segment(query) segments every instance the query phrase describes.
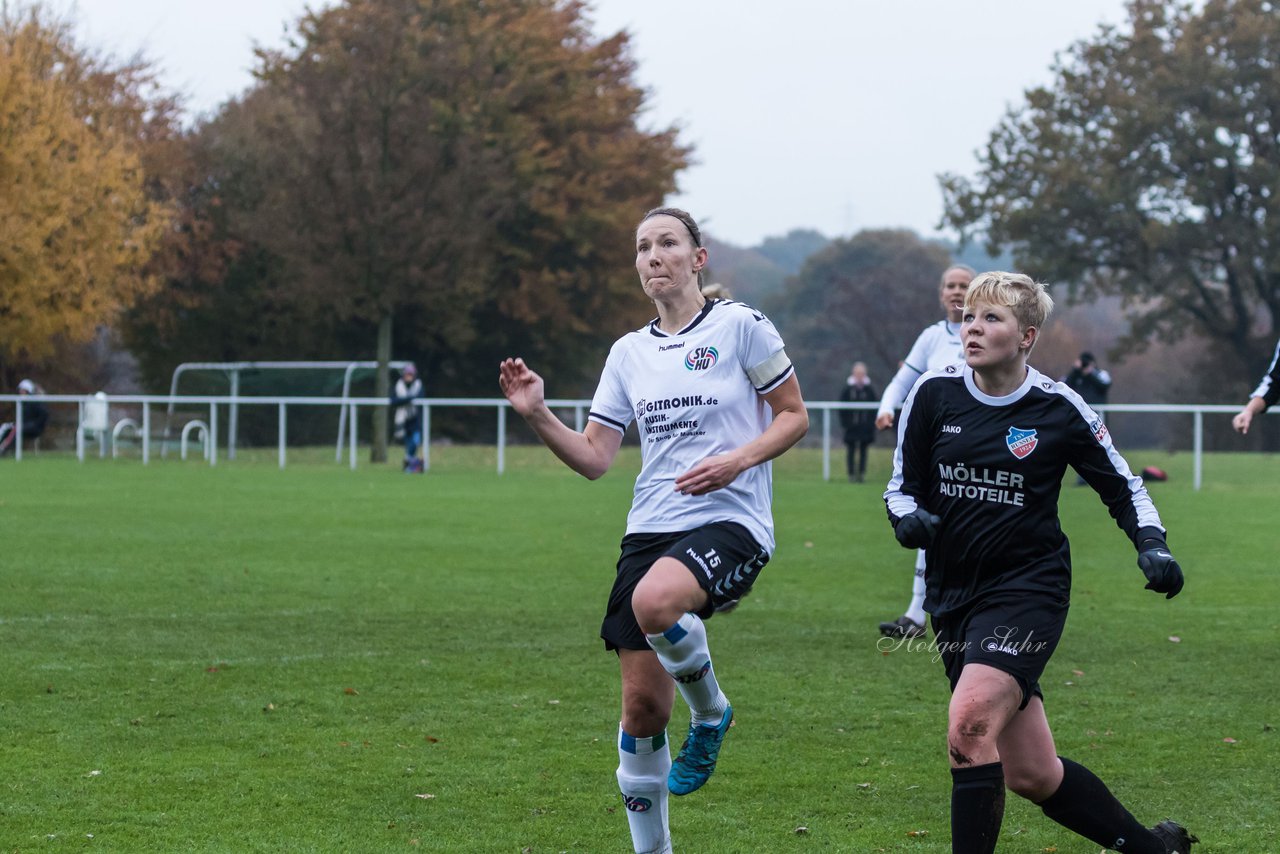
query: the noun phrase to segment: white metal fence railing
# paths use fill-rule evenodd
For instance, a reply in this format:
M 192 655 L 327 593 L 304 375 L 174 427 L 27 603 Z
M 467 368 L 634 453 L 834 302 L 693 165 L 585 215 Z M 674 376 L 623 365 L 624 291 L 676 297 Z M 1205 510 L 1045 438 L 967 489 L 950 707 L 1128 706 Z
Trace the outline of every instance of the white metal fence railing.
M 361 408 L 390 406 L 384 398 L 131 395 L 0 395 L 0 403 L 15 404 L 15 460 L 23 459 L 22 419 L 24 405 L 37 401 L 48 404 L 75 404 L 78 408 L 76 435 L 76 455 L 83 462 L 89 437 L 97 439 L 100 456 L 106 456 L 108 443 L 114 457 L 118 440 L 130 433 L 140 443 L 142 464 L 150 463 L 154 443 L 160 443 L 162 457 L 176 444 L 184 460 L 193 431 L 201 442 L 203 454 L 210 466 L 218 465 L 220 407 L 227 407 L 228 424 L 227 455 L 234 460 L 238 411 L 241 406 L 277 406 L 278 466 L 285 469 L 287 458 L 288 407 L 324 406 L 339 407 L 343 417 L 338 437 L 335 461 L 341 463 L 345 452 L 351 470 L 357 469 L 358 445 L 357 416 Z M 1214 414 L 1229 415 L 1240 411 L 1236 405 L 1109 404 L 1095 407 L 1101 413 L 1191 414 L 1192 420 L 1193 486 L 1198 491 L 1202 485 L 1204 445 L 1204 415 Z M 509 403 L 503 398 L 423 398 L 415 403 L 422 409 L 424 464 L 430 466 L 432 409 L 453 407 L 496 410 L 497 473 L 504 473 Z M 831 474 L 832 435 L 839 420 L 832 415 L 842 410 L 875 410 L 878 404 L 825 401 L 806 401 L 811 420 L 811 436 L 817 427 L 821 442 L 823 479 L 829 481 Z M 189 420 L 176 439 L 167 425 L 158 436 L 154 430 L 153 408 L 161 407 L 172 413 L 175 403 L 188 410 L 208 408 L 208 420 Z M 572 412 L 572 426 L 580 431 L 584 428 L 590 399 L 553 399 L 546 402 L 554 410 Z M 141 407 L 141 421 L 125 417 L 110 423 L 110 406 Z

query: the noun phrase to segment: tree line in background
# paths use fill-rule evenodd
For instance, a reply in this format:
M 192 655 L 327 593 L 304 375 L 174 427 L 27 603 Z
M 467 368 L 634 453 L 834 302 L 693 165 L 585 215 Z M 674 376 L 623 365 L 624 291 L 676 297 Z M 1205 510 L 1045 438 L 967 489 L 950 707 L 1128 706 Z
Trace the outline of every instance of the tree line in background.
M 673 129 L 642 130 L 643 102 L 626 33 L 599 40 L 590 34 L 585 3 L 548 0 L 350 0 L 300 17 L 284 49 L 258 52 L 255 86 L 190 128 L 146 61 L 117 62 L 75 42 L 73 28 L 38 6 L 3 7 L 0 38 L 0 380 L 9 389 L 21 374 L 39 374 L 53 390 L 90 391 L 106 354 L 123 347 L 137 361 L 143 387 L 161 390 L 178 362 L 324 358 L 416 359 L 436 395 L 490 395 L 497 359 L 519 352 L 554 379 L 557 395 L 589 395 L 608 342 L 653 314 L 634 278 L 631 247 L 636 219 L 672 192 L 692 153 Z M 935 288 L 940 270 L 956 256 L 979 268 L 1011 266 L 1052 284 L 1063 311 L 1033 360 L 1049 371 L 1102 340 L 1129 368 L 1117 370 L 1117 397 L 1137 400 L 1240 402 L 1268 361 L 1280 303 L 1280 220 L 1272 209 L 1280 192 L 1280 12 L 1270 0 L 1208 0 L 1198 12 L 1166 0 L 1134 0 L 1126 28 L 1105 27 L 1058 58 L 1051 86 L 1030 90 L 993 130 L 974 176 L 943 175 L 944 221 L 970 241 L 957 250 L 900 230 L 868 230 L 836 241 L 803 229 L 745 250 L 712 239 L 711 275 L 771 315 L 786 337 L 810 398 L 834 398 L 853 358 L 865 360 L 884 383 L 922 326 L 941 316 Z

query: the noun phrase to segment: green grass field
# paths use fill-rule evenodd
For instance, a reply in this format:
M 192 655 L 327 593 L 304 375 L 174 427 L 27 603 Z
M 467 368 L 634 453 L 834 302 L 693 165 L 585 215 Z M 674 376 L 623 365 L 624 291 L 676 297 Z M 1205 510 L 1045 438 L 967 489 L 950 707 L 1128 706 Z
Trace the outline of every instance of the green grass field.
M 272 453 L 211 469 L 200 463 L 76 460 L 46 453 L 0 469 L 0 851 L 273 851 L 621 852 L 631 850 L 615 782 L 618 670 L 596 637 L 638 460 L 626 449 L 612 473 L 594 484 L 575 477 L 539 448 L 512 448 L 504 477 L 493 473 L 493 448 L 434 448 L 432 473 L 420 478 L 366 464 L 355 473 L 318 455 L 277 471 Z M 878 495 L 890 462 L 883 448 L 873 461 L 874 485 L 822 482 L 816 451 L 792 451 L 775 469 L 778 552 L 742 609 L 709 622 L 717 672 L 738 713 L 718 771 L 705 789 L 671 804 L 676 849 L 694 852 L 945 852 L 949 850 L 945 678 L 928 651 L 877 650 L 875 623 L 899 615 L 909 595 L 913 555 L 895 545 Z M 1092 767 L 1145 823 L 1176 816 L 1205 840 L 1195 854 L 1280 852 L 1280 587 L 1275 578 L 1280 457 L 1212 455 L 1200 493 L 1190 490 L 1190 456 L 1150 452 L 1129 459 L 1166 468 L 1172 479 L 1151 488 L 1189 582 L 1173 602 L 1146 591 L 1131 547 L 1090 490 L 1064 487 L 1063 522 L 1074 548 L 1076 584 L 1066 635 L 1043 681 L 1060 752 Z M 999 851 L 1012 854 L 1098 851 L 1011 797 Z M 678 745 L 688 715 L 678 700 L 671 735 Z

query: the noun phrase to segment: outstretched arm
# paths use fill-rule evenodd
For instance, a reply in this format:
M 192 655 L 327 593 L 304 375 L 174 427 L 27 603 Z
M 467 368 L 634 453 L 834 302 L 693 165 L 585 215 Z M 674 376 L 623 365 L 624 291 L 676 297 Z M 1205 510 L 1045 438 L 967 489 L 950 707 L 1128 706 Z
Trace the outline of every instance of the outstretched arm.
M 779 386 L 762 396 L 773 411 L 773 421 L 761 435 L 736 449 L 704 459 L 676 479 L 675 486 L 680 493 L 692 495 L 701 495 L 726 487 L 745 470 L 775 458 L 794 445 L 807 433 L 809 421 L 797 378 L 793 375 Z
M 521 358 L 509 358 L 500 363 L 499 384 L 506 398 L 553 453 L 574 471 L 592 480 L 599 478 L 608 470 L 620 446 L 623 437 L 621 432 L 590 421 L 582 434 L 570 428 L 558 419 L 545 404 L 543 379 L 529 368 Z
M 893 378 L 887 385 L 880 402 L 875 421 L 876 429 L 885 430 L 894 426 L 894 411 L 902 406 L 915 383 L 923 374 L 904 361 Z
M 1232 427 L 1241 434 L 1247 434 L 1253 419 L 1256 415 L 1266 410 L 1266 401 L 1261 397 L 1252 397 L 1243 409 L 1232 418 Z
M 1247 433 L 1254 417 L 1262 413 L 1280 401 L 1280 342 L 1278 342 L 1271 364 L 1259 385 L 1252 393 L 1246 406 L 1234 417 L 1232 422 L 1234 429 L 1243 434 Z

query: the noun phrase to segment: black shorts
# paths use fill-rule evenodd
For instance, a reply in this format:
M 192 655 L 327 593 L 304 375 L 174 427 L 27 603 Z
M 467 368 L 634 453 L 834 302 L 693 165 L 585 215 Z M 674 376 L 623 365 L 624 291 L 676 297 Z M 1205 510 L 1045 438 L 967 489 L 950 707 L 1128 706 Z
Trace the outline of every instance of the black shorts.
M 646 650 L 650 648 L 632 610 L 631 597 L 637 584 L 660 557 L 671 557 L 683 562 L 708 594 L 708 603 L 696 614 L 705 620 L 718 610 L 728 610 L 749 592 L 759 572 L 768 562 L 769 556 L 742 524 L 731 522 L 717 522 L 686 532 L 629 534 L 623 538 L 617 572 L 600 633 L 607 649 Z
M 1046 594 L 1022 591 L 1003 593 L 986 597 L 965 610 L 932 619 L 935 641 L 953 691 L 966 664 L 980 663 L 1008 673 L 1016 679 L 1022 690 L 1021 708 L 1025 708 L 1032 695 L 1043 697 L 1038 681 L 1061 638 L 1068 611 L 1068 602 Z

